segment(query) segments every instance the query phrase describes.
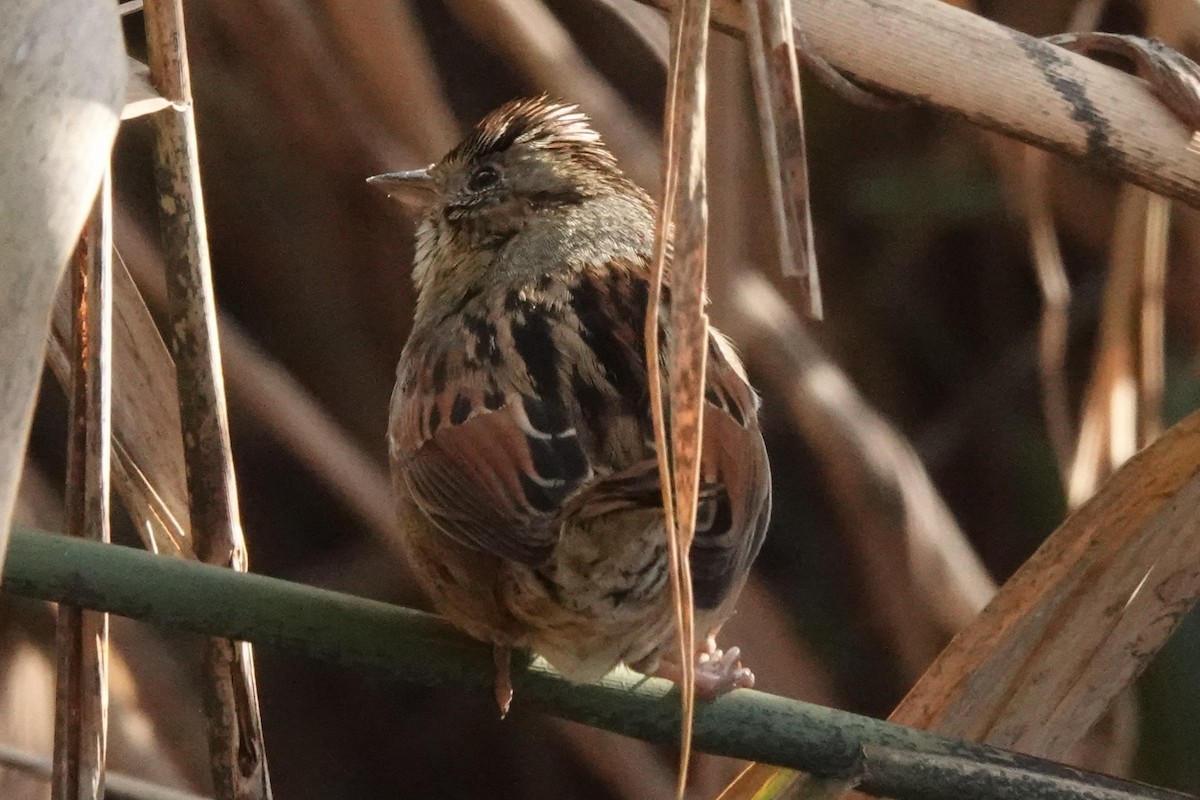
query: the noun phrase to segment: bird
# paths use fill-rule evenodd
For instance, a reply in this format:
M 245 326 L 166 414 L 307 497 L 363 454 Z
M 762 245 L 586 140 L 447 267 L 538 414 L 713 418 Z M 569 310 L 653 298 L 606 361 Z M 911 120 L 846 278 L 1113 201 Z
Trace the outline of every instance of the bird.
M 402 554 L 437 612 L 469 636 L 492 645 L 495 658 L 495 696 L 503 717 L 512 701 L 509 655 L 514 648 L 533 651 L 571 682 L 595 681 L 619 664 L 681 682 L 662 501 L 651 414 L 644 327 L 648 311 L 656 205 L 647 193 L 628 178 L 579 106 L 541 96 L 511 101 L 488 114 L 441 160 L 424 168 L 372 176 L 367 182 L 403 202 L 417 217 L 412 275 L 416 291 L 414 322 L 398 363 L 387 434 L 393 487 L 400 520 Z M 697 528 L 689 559 L 694 584 L 696 693 L 704 698 L 754 684 L 737 648 L 718 649 L 714 636 L 730 616 L 765 536 L 771 502 L 769 462 L 758 420 L 760 401 L 729 341 L 713 328 L 709 335 Z M 669 269 L 663 292 L 660 343 L 665 371 L 674 344 L 664 313 L 670 302 Z

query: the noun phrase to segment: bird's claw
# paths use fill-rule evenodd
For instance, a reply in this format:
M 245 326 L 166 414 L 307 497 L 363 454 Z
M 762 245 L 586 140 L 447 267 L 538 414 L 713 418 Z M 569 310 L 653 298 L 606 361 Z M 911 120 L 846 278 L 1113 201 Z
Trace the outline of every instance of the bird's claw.
M 741 664 L 739 647 L 732 647 L 724 651 L 714 646 L 709 650 L 700 653 L 697 657 L 695 675 L 697 697 L 704 699 L 712 699 L 739 688 L 754 688 L 755 677 L 752 671 Z

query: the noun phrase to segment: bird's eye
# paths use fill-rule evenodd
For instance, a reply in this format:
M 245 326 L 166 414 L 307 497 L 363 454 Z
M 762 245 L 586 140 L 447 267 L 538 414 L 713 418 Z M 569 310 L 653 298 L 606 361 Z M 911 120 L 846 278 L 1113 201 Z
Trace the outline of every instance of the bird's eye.
M 499 181 L 500 175 L 499 171 L 493 166 L 489 165 L 482 165 L 473 172 L 468 180 L 467 187 L 470 191 L 480 191 L 494 185 Z

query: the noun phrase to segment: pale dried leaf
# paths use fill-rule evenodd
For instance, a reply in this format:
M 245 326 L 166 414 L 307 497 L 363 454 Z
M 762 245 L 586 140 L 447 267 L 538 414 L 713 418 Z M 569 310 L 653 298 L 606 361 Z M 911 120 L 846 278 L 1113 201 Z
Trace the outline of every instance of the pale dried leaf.
M 789 2 L 777 0 L 753 0 L 746 5 L 749 32 L 747 39 L 774 225 L 781 267 L 785 275 L 800 278 L 804 302 L 813 318 L 822 318 L 822 307 L 811 215 L 800 79 Z
M 830 492 L 863 565 L 864 585 L 871 596 L 868 606 L 878 613 L 878 623 L 911 679 L 917 677 L 955 632 L 969 623 L 992 596 L 996 588 L 908 443 L 862 398 L 833 362 L 821 351 L 801 321 L 775 289 L 763 279 L 747 272 L 739 278 L 728 309 L 733 312 L 726 329 L 746 348 L 752 366 L 785 401 L 795 423 L 821 463 Z M 721 800 L 742 800 L 827 794 L 843 786 L 815 781 L 795 771 L 755 764 L 726 788 Z
M 1194 546 L 1200 533 L 1200 518 L 1193 512 L 1200 501 L 1200 412 L 1194 413 L 1120 468 L 1092 499 L 1075 511 L 1003 588 L 976 622 L 956 638 L 889 719 L 898 722 L 1045 757 L 1060 753 L 1079 740 L 1163 644 L 1200 593 L 1200 551 Z
M 148 67 L 132 58 L 127 56 L 128 80 L 124 105 L 121 112 L 121 119 L 125 120 L 154 113 L 170 106 L 170 102 L 161 96 L 154 88 L 150 81 Z
M 695 529 L 699 482 L 705 364 L 708 350 L 708 320 L 704 312 L 707 234 L 707 204 L 705 174 L 706 65 L 710 0 L 683 0 L 672 16 L 672 42 L 664 124 L 664 164 L 662 204 L 657 221 L 650 296 L 646 324 L 646 344 L 651 402 L 663 498 L 681 675 L 682 730 L 678 795 L 682 799 L 686 789 L 695 698 L 694 629 L 691 579 L 688 555 Z M 668 320 L 675 341 L 667 374 L 671 420 L 668 434 L 658 347 L 663 281 L 671 250 L 672 300 Z
M 1139 445 L 1144 446 L 1161 433 L 1163 395 L 1165 378 L 1164 301 L 1171 215 L 1171 202 L 1158 195 L 1150 194 L 1147 200 L 1145 224 L 1144 250 L 1141 262 L 1139 330 L 1139 391 L 1137 433 Z
M 141 295 L 118 253 L 114 269 L 114 308 L 113 467 L 115 488 L 149 550 L 194 558 L 189 536 L 186 478 L 179 419 L 178 393 L 173 362 Z M 69 287 L 64 285 L 57 299 L 47 363 L 64 389 L 69 391 L 70 377 L 66 346 L 70 339 L 71 317 Z
M 1142 408 L 1144 398 L 1161 401 L 1161 390 L 1151 390 L 1149 396 L 1141 390 L 1143 374 L 1139 364 L 1147 344 L 1143 339 L 1143 322 L 1161 327 L 1161 317 L 1142 321 L 1142 286 L 1149 279 L 1152 290 L 1160 295 L 1166 248 L 1166 228 L 1163 209 L 1147 190 L 1127 185 L 1121 189 L 1116 215 L 1109 269 L 1094 368 L 1085 395 L 1079 434 L 1068 482 L 1068 499 L 1074 507 L 1088 498 L 1107 475 L 1139 449 L 1140 418 L 1158 419 L 1159 410 Z M 1160 349 L 1151 357 L 1146 376 L 1155 386 L 1161 386 L 1161 333 L 1146 333 Z M 1146 299 L 1152 307 L 1161 307 L 1161 297 Z
M 32 0 L 7 7 L 0 31 L 0 63 L 5 64 L 4 89 L 0 94 L 0 241 L 4 266 L 0 271 L 0 319 L 4 320 L 4 346 L 0 348 L 0 553 L 4 553 L 45 352 L 48 325 L 57 285 L 96 195 L 117 128 L 126 77 L 119 20 L 112 7 L 83 0 Z
M 1200 66 L 1163 42 L 1156 39 L 1100 32 L 1075 32 L 1046 37 L 1047 42 L 1087 55 L 1103 53 L 1119 56 L 1131 62 L 1137 75 L 1147 81 L 1155 95 L 1193 132 L 1200 132 Z
M 110 497 L 112 360 L 112 208 L 110 176 L 106 174 L 69 269 L 73 313 L 68 424 L 66 495 L 67 535 L 99 542 L 110 542 Z M 55 798 L 88 800 L 103 797 L 108 747 L 109 615 L 68 605 L 59 605 L 57 620 L 55 728 L 51 795 Z
M 1021 168 L 1011 173 L 1009 180 L 1016 184 L 1018 201 L 1030 241 L 1030 252 L 1042 299 L 1042 310 L 1039 328 L 1039 372 L 1043 410 L 1048 434 L 1064 486 L 1069 477 L 1074 449 L 1074 436 L 1065 371 L 1068 340 L 1071 291 L 1054 222 L 1047 179 L 1048 157 L 1044 152 L 1028 146 L 1020 146 L 1022 157 Z

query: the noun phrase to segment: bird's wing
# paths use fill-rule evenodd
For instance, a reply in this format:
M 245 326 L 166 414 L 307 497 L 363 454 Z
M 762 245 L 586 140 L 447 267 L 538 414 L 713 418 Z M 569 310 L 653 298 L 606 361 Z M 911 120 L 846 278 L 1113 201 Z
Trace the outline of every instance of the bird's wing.
M 696 532 L 690 556 L 695 604 L 702 609 L 714 609 L 744 580 L 763 540 L 770 514 L 771 492 L 769 464 L 758 422 L 758 398 L 746 379 L 739 360 L 721 334 L 712 331 L 706 377 L 706 402 L 701 459 L 701 477 Z M 657 460 L 648 459 L 599 480 L 571 500 L 572 511 L 583 516 L 595 516 L 630 508 L 662 508 Z
M 591 474 L 590 464 L 573 429 L 546 424 L 535 397 L 514 397 L 501 408 L 471 415 L 463 402 L 458 402 L 463 413 L 453 415 L 454 401 L 441 412 L 444 420 L 432 436 L 407 459 L 402 472 L 416 503 L 443 532 L 470 547 L 528 564 L 536 564 L 548 557 L 558 536 L 557 518 L 563 501 Z
M 771 502 L 771 479 L 768 459 L 758 420 L 759 399 L 746 378 L 737 356 L 721 334 L 714 331 L 711 335 L 706 377 L 706 401 L 701 459 L 703 493 L 698 510 L 697 530 L 691 553 L 695 605 L 705 609 L 716 608 L 735 586 L 740 586 L 760 548 L 769 522 Z
M 626 508 L 662 508 L 647 402 L 643 328 L 647 291 L 643 264 L 577 274 L 576 280 L 499 296 L 476 312 L 468 310 L 446 321 L 435 334 L 406 349 L 392 406 L 390 440 L 393 465 L 421 509 L 448 536 L 472 548 L 533 565 L 551 555 L 563 518 L 572 514 L 596 515 Z M 714 608 L 743 578 L 761 543 L 769 510 L 769 471 L 757 419 L 758 400 L 731 349 L 715 331 L 710 342 L 702 462 L 703 486 L 692 559 L 697 604 Z
M 571 372 L 565 353 L 577 331 L 568 323 L 569 310 L 563 299 L 565 289 L 551 286 L 540 293 L 532 286 L 528 292 L 496 293 L 478 298 L 432 330 L 416 332 L 402 360 L 392 407 L 389 435 L 393 468 L 403 480 L 418 507 L 448 536 L 471 548 L 528 564 L 539 564 L 550 555 L 559 533 L 559 515 L 565 500 L 593 476 L 592 459 L 576 426 L 577 406 L 568 395 L 564 376 Z

